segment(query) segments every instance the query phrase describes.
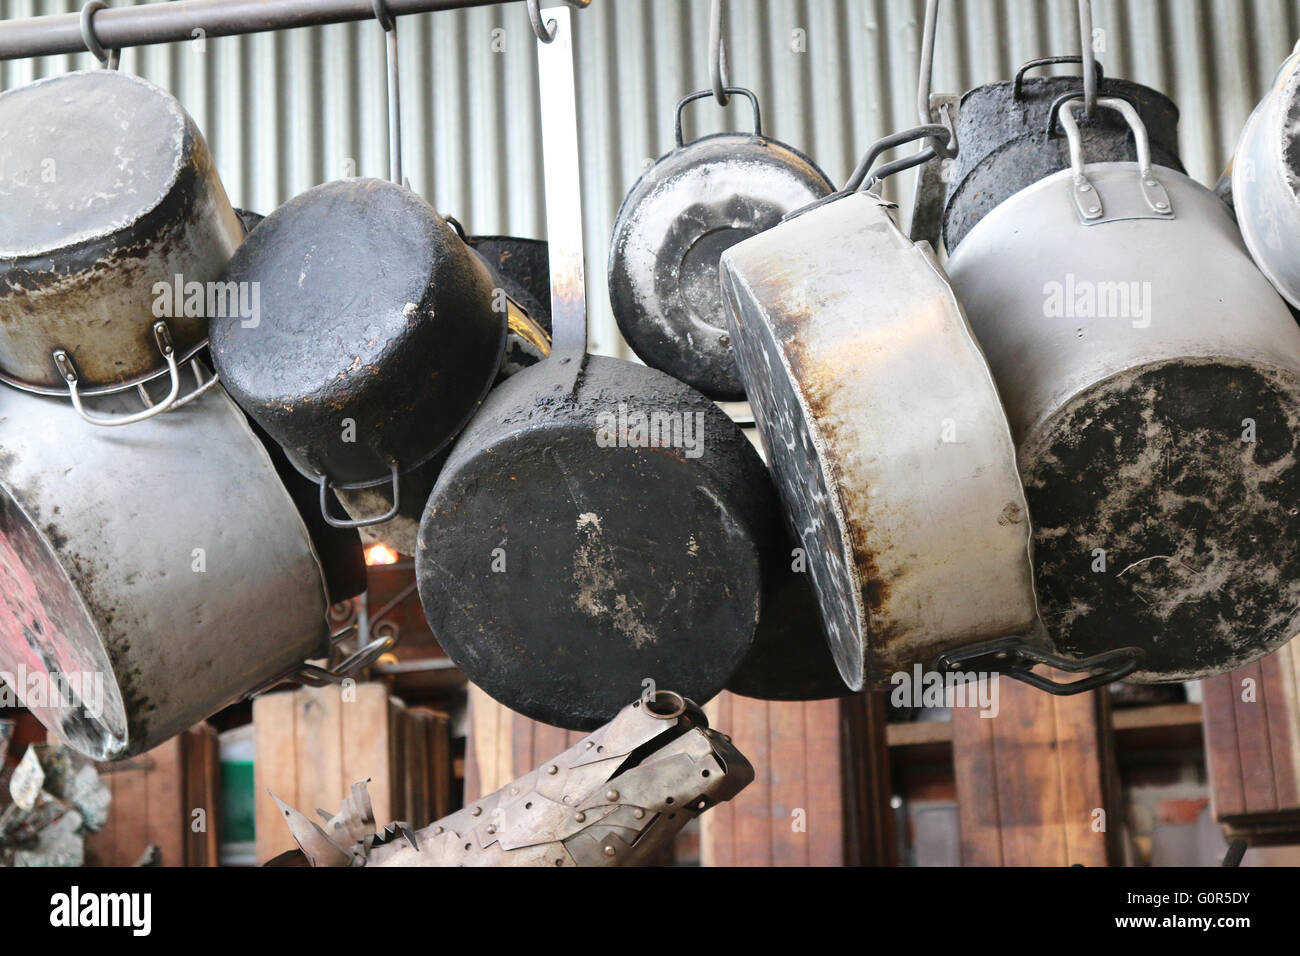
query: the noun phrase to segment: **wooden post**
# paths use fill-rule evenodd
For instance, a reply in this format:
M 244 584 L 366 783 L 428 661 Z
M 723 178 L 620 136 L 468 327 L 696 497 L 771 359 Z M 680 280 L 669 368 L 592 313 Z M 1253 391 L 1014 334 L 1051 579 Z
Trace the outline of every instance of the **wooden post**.
M 1204 680 L 1202 716 L 1212 803 L 1216 818 L 1225 826 L 1230 837 L 1242 837 L 1253 843 L 1300 841 L 1300 648 L 1295 641 L 1272 654 L 1233 672 Z
M 767 702 L 724 693 L 705 707 L 712 726 L 729 736 L 755 767 L 756 780 L 731 801 L 711 809 L 701 820 L 701 856 L 704 866 L 842 866 L 849 859 L 846 850 L 843 736 L 840 700 L 805 702 Z
M 997 716 L 984 717 L 975 706 L 953 707 L 953 748 L 963 866 L 1104 866 L 1119 861 L 1119 820 L 1112 730 L 1106 693 L 1095 691 L 1068 697 L 1056 697 L 1010 678 L 997 678 Z

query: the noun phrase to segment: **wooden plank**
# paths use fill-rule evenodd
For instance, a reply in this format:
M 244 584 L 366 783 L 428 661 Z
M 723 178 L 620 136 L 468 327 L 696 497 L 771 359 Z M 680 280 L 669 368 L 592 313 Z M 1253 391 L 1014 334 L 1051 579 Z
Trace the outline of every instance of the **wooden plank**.
M 711 808 L 702 818 L 700 826 L 700 865 L 707 867 L 735 867 L 735 799 Z M 723 692 L 703 707 L 710 725 L 730 735 L 733 726 L 732 715 L 733 695 Z M 756 775 L 760 768 L 755 768 Z
M 181 735 L 184 780 L 183 819 L 185 850 L 185 866 L 219 866 L 220 842 L 219 782 L 220 768 L 219 740 L 215 729 L 205 723 L 200 723 Z M 203 809 L 203 827 L 198 829 L 193 814 L 194 809 Z
M 1237 727 L 1238 750 L 1240 755 L 1243 789 L 1246 813 L 1262 813 L 1276 810 L 1278 806 L 1272 766 L 1264 683 L 1260 662 L 1255 662 L 1233 671 L 1234 687 L 1233 704 Z
M 406 799 L 406 783 L 407 769 L 405 759 L 407 725 L 409 721 L 405 705 L 397 698 L 388 697 L 389 716 L 388 733 L 391 818 L 378 824 L 385 827 L 389 822 L 400 821 L 409 822 L 410 811 Z
M 1297 778 L 1297 768 L 1295 743 L 1298 736 L 1297 712 L 1293 709 L 1289 685 L 1294 677 L 1290 645 L 1259 660 L 1269 741 L 1269 755 L 1272 771 L 1276 804 L 1279 809 L 1300 806 L 1300 782 Z
M 1065 865 L 1106 866 L 1110 859 L 1108 835 L 1112 827 L 1118 827 L 1120 821 L 1109 819 L 1109 812 L 1115 805 L 1107 791 L 1111 785 L 1108 771 L 1113 756 L 1105 751 L 1109 735 L 1098 731 L 1105 725 L 1107 704 L 1104 694 L 1089 693 L 1067 697 L 1050 697 L 1054 712 L 1056 737 L 1055 758 L 1062 803 L 1062 829 L 1065 842 Z
M 1237 816 L 1245 812 L 1245 793 L 1242 775 L 1234 700 L 1237 684 L 1232 673 L 1205 678 L 1201 681 L 1203 700 L 1202 711 L 1208 776 L 1210 784 L 1213 811 L 1218 819 Z
M 836 701 L 809 702 L 809 781 L 820 781 L 827 792 L 825 799 L 834 799 L 845 828 L 840 844 L 812 835 L 813 865 L 893 866 L 898 864 L 898 841 L 891 802 L 893 796 L 891 760 L 887 739 L 888 719 L 888 693 L 867 692 Z M 842 765 L 843 786 L 836 793 L 832 776 L 824 769 L 830 760 Z M 819 745 L 813 734 L 821 734 L 824 739 Z M 838 713 L 839 727 L 834 722 Z
M 453 812 L 453 799 L 454 785 L 450 719 L 448 715 L 430 711 L 429 742 L 430 813 L 432 820 L 440 819 Z
M 344 702 L 341 715 L 342 779 L 349 789 L 356 782 L 369 779 L 368 790 L 377 825 L 383 827 L 394 820 L 392 792 L 392 757 L 389 747 L 389 698 L 385 684 L 371 682 L 355 685 L 351 691 L 351 699 Z
M 811 806 L 808 782 L 809 752 L 804 703 L 800 702 L 766 703 L 769 747 L 769 836 L 772 864 L 778 866 L 807 866 L 810 861 L 809 835 L 831 829 L 840 834 L 837 799 L 835 808 L 837 818 L 834 822 L 823 819 L 824 806 Z M 834 758 L 838 761 L 838 746 L 834 746 Z
M 258 696 L 253 703 L 255 749 L 254 777 L 255 781 L 255 834 L 257 861 L 261 864 L 297 846 L 268 791 L 272 791 L 290 806 L 302 809 L 297 784 L 295 692 L 283 692 Z
M 111 865 L 130 866 L 140 859 L 150 841 L 148 818 L 148 783 L 145 769 L 132 769 L 120 771 L 113 790 L 117 803 L 110 812 L 118 814 L 115 859 Z M 146 764 L 148 758 L 147 754 L 134 759 Z
M 184 788 L 183 783 L 184 775 L 181 738 L 177 736 L 150 751 L 147 756 L 154 761 L 154 766 L 143 774 L 146 797 L 144 820 L 148 841 L 159 848 L 162 865 L 170 867 L 184 866 L 186 862 L 185 842 L 189 812 L 183 807 Z
M 773 861 L 771 839 L 771 763 L 768 702 L 735 696 L 732 700 L 731 728 L 723 731 L 730 734 L 739 750 L 746 755 L 755 768 L 755 781 L 734 799 L 734 816 L 735 866 L 771 866 Z
M 427 720 L 425 712 L 420 708 L 412 708 L 408 712 L 406 747 L 406 787 L 409 822 L 417 828 L 425 826 L 430 822 L 428 805 L 429 779 L 427 760 L 428 745 Z
M 994 718 L 981 717 L 976 708 L 955 708 L 952 713 L 951 723 L 955 786 L 959 797 L 958 805 L 961 859 L 965 866 L 1004 866 L 1001 836 L 1002 817 L 1000 783 L 995 742 Z M 1000 684 L 1009 684 L 1013 682 L 1000 680 Z

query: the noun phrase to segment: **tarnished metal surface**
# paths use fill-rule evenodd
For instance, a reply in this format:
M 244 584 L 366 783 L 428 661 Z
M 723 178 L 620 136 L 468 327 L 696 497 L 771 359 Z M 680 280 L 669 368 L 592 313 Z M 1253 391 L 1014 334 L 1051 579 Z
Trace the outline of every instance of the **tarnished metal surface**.
M 280 803 L 292 833 L 313 865 L 391 867 L 454 866 L 630 866 L 645 862 L 669 846 L 682 828 L 713 806 L 731 799 L 755 779 L 753 768 L 725 735 L 709 728 L 703 714 L 692 704 L 672 708 L 674 695 L 660 692 L 652 705 L 640 700 L 623 708 L 612 720 L 552 760 L 499 790 L 418 831 L 396 823 L 377 836 L 363 785 L 323 827 Z
M 1082 92 L 1082 77 L 1025 78 L 1018 89 L 1012 80 L 985 85 L 968 92 L 961 98 L 956 127 L 960 151 L 951 168 L 943 231 L 947 252 L 951 254 L 971 228 L 996 205 L 1033 183 L 1069 166 L 1069 152 L 1063 131 L 1057 124 L 1049 136 L 1052 108 L 1062 94 Z M 1177 145 L 1178 109 L 1166 96 L 1145 86 L 1106 75 L 1100 87 L 1101 95 L 1122 97 L 1134 105 L 1147 128 L 1154 163 L 1182 171 Z M 1094 161 L 1131 161 L 1135 152 L 1129 126 L 1113 111 L 1099 109 L 1094 117 L 1080 120 L 1080 132 L 1088 156 Z
M 543 240 L 530 239 L 511 236 L 467 236 L 466 243 L 482 257 L 502 287 L 549 335 L 551 324 L 548 244 Z
M 440 644 L 469 678 L 502 703 L 537 720 L 587 730 L 608 719 L 647 678 L 703 701 L 720 691 L 748 650 L 760 610 L 761 564 L 780 547 L 779 505 L 759 457 L 732 421 L 703 396 L 659 371 L 604 356 L 589 356 L 574 392 L 556 392 L 555 356 L 497 387 L 455 446 L 428 504 L 415 557 L 423 607 Z
M 216 711 L 237 696 L 323 650 L 328 637 L 324 583 L 306 531 L 262 447 L 233 403 L 218 387 L 184 408 L 115 434 L 85 424 L 65 402 L 0 388 L 0 634 L 0 670 L 26 669 L 43 687 L 52 671 L 103 683 L 103 707 L 35 705 L 36 715 L 75 748 L 97 759 L 115 759 L 142 752 Z M 101 399 L 110 410 L 130 404 L 127 395 Z M 24 686 L 13 687 L 21 699 L 31 697 Z
M 167 372 L 152 326 L 164 319 L 181 361 L 201 348 L 207 336 L 207 306 L 177 309 L 170 291 L 179 276 L 184 284 L 215 280 L 243 236 L 200 131 L 178 102 L 163 91 L 138 78 L 106 69 L 47 79 L 0 95 L 0 348 L 0 379 L 39 391 L 66 394 L 67 385 L 53 361 L 54 350 L 66 350 L 76 368 L 82 394 L 126 387 Z
M 614 226 L 608 270 L 609 292 L 614 314 L 625 339 L 644 362 L 679 378 L 716 400 L 743 400 L 745 389 L 736 368 L 718 280 L 718 257 L 730 246 L 774 226 L 786 214 L 829 194 L 834 188 L 814 162 L 794 148 L 756 134 L 721 133 L 680 146 L 659 159 L 635 184 L 622 204 Z
M 858 192 L 794 218 L 723 253 L 722 272 L 732 334 L 767 456 L 791 521 L 804 549 L 833 656 L 845 682 L 854 689 L 888 679 L 891 673 L 963 643 L 1028 631 L 1035 619 L 1027 515 L 1006 420 L 987 367 L 951 289 L 926 246 L 913 245 L 893 223 L 887 203 Z
M 378 180 L 339 180 L 309 190 L 267 216 L 240 246 L 222 278 L 260 286 L 260 316 L 255 324 L 235 318 L 214 318 L 211 326 L 212 358 L 232 396 L 278 441 L 305 475 L 326 477 L 339 486 L 388 483 L 392 464 L 408 472 L 432 458 L 458 433 L 483 398 L 499 368 L 506 337 L 506 314 L 493 308 L 493 284 L 487 268 L 421 197 L 402 187 Z
M 1292 305 L 1300 308 L 1300 259 L 1295 252 L 1300 246 L 1300 45 L 1279 69 L 1272 87 L 1249 118 L 1234 155 L 1231 172 L 1232 201 L 1244 241 L 1262 272 Z
M 1074 173 L 1057 173 L 1005 201 L 973 229 L 947 266 L 998 382 L 1017 443 L 1019 463 L 1034 520 L 1036 573 L 1045 622 L 1058 650 L 1080 656 L 1130 644 L 1147 652 L 1134 681 L 1184 680 L 1225 671 L 1259 657 L 1294 635 L 1300 623 L 1300 563 L 1296 445 L 1300 421 L 1300 331 L 1283 301 L 1254 266 L 1226 209 L 1210 191 L 1171 169 L 1153 168 L 1172 204 L 1172 219 L 1151 213 L 1083 225 L 1073 202 Z M 1086 175 L 1108 209 L 1145 207 L 1135 163 L 1088 164 Z

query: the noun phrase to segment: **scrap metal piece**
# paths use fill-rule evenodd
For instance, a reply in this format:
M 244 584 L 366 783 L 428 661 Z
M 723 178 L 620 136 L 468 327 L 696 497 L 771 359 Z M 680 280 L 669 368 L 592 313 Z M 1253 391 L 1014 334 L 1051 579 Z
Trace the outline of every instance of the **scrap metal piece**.
M 716 804 L 731 799 L 754 779 L 754 769 L 727 737 L 711 729 L 699 708 L 672 692 L 661 691 L 624 707 L 614 719 L 527 775 L 416 832 L 404 823 L 392 824 L 380 835 L 358 826 L 356 841 L 345 850 L 310 820 L 278 801 L 294 836 L 313 866 L 629 866 L 644 862 L 669 843 L 688 822 Z M 351 802 L 365 792 L 365 782 L 354 784 Z

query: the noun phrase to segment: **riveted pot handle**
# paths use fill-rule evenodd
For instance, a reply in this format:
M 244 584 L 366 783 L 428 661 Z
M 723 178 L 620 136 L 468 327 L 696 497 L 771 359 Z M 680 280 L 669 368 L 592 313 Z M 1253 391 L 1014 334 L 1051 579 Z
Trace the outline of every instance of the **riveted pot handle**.
M 1042 66 L 1071 63 L 1072 64 L 1081 64 L 1084 58 L 1079 55 L 1066 55 L 1035 58 L 1028 61 L 1020 67 L 1014 79 L 1012 91 L 1013 99 L 1018 100 L 1022 99 L 1022 89 L 1024 74 L 1032 69 Z M 1104 72 L 1100 61 L 1093 60 L 1096 83 L 1099 89 L 1104 79 Z
M 396 516 L 400 508 L 399 463 L 391 462 L 391 473 L 392 506 L 388 512 L 380 516 L 360 519 L 341 519 L 330 514 L 328 503 L 328 493 L 332 488 L 329 478 L 322 475 L 316 477 L 320 492 L 320 508 L 323 519 L 332 527 L 342 529 L 353 529 L 371 526 L 391 520 Z
M 1086 222 L 1099 221 L 1104 214 L 1101 198 L 1087 177 L 1081 137 L 1074 109 L 1084 104 L 1081 94 L 1062 99 L 1057 110 L 1061 126 L 1066 134 L 1074 180 L 1073 197 L 1080 218 Z M 1158 216 L 1173 216 L 1172 206 L 1167 192 L 1154 176 L 1151 166 L 1149 142 L 1146 129 L 1135 107 L 1126 100 L 1118 97 L 1103 97 L 1097 100 L 1097 106 L 1118 111 L 1129 125 L 1134 137 L 1139 187 L 1144 198 L 1151 211 Z
M 675 113 L 675 141 L 678 148 L 685 146 L 683 135 L 682 118 L 683 108 L 690 102 L 707 97 L 714 96 L 714 92 L 711 88 L 690 93 L 681 99 L 676 106 Z M 761 111 L 756 95 L 749 89 L 738 87 L 725 87 L 723 92 L 728 95 L 738 95 L 748 98 L 753 108 L 754 124 L 754 136 L 761 136 Z
M 1097 688 L 1121 679 L 1134 671 L 1145 654 L 1137 647 L 1119 648 L 1082 659 L 1066 658 L 1029 645 L 1021 637 L 1011 636 L 973 644 L 942 654 L 937 661 L 937 668 L 943 672 L 984 669 L 991 672 L 1005 675 L 1056 696 L 1069 696 Z M 1089 677 L 1069 682 L 1061 682 L 1033 673 L 1031 669 L 1039 663 L 1072 673 L 1093 672 Z
M 197 388 L 182 398 L 180 394 L 181 380 L 173 343 L 166 322 L 158 321 L 152 327 L 156 343 L 167 365 L 170 382 L 169 393 L 159 402 L 153 403 L 141 385 L 140 390 L 146 408 L 138 413 L 112 417 L 92 415 L 84 408 L 79 388 L 79 374 L 70 354 L 65 349 L 56 349 L 52 354 L 54 365 L 67 385 L 70 399 L 78 415 L 89 424 L 104 427 L 124 426 L 146 420 L 167 411 L 189 403 L 212 387 L 218 379 L 215 374 L 204 382 L 196 369 Z

